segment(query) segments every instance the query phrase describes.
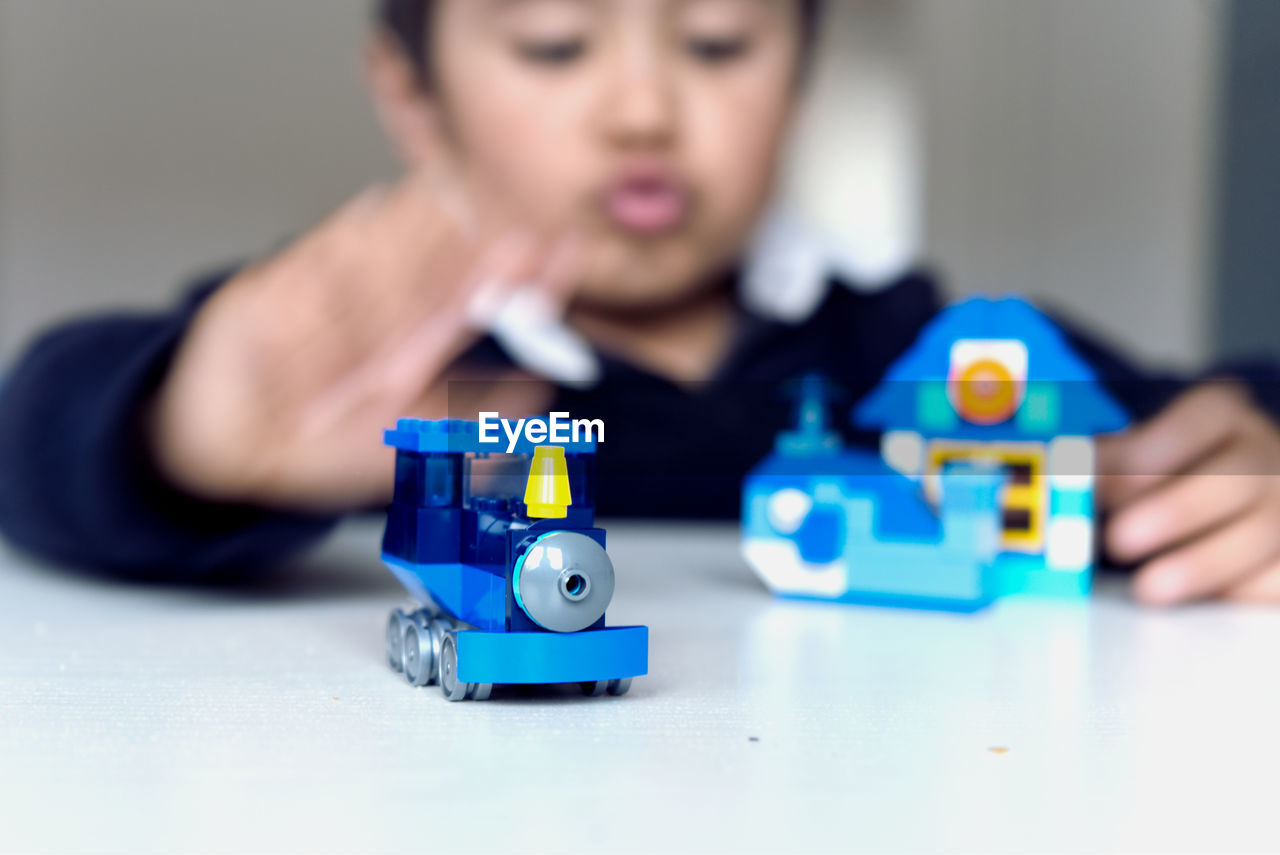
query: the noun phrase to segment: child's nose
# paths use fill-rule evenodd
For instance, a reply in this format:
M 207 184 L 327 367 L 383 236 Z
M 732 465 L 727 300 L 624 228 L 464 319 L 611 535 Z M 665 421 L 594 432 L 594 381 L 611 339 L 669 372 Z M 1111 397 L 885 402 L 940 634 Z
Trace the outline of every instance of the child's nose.
M 602 113 L 604 130 L 610 142 L 617 146 L 659 148 L 670 146 L 676 138 L 678 131 L 678 95 L 670 74 L 658 63 L 643 63 L 620 69 L 603 91 L 600 107 Z

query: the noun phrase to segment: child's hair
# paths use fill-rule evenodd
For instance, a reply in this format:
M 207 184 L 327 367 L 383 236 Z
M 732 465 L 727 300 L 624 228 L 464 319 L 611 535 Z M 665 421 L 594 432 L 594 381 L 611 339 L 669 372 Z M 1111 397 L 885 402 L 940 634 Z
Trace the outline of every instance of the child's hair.
M 431 43 L 432 13 L 435 0 L 379 0 L 378 13 L 380 22 L 399 42 L 416 67 L 424 83 L 429 86 L 432 82 L 431 63 L 429 48 Z M 816 37 L 821 7 L 824 0 L 798 0 L 802 18 L 802 34 L 806 56 Z

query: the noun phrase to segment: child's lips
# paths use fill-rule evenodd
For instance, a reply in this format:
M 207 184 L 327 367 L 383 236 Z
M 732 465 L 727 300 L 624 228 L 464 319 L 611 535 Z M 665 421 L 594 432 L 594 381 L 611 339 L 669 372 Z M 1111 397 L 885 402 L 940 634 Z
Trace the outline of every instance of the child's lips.
M 609 219 L 622 230 L 646 236 L 669 232 L 679 227 L 685 220 L 690 209 L 689 194 L 684 185 L 668 173 L 658 172 L 636 172 L 622 177 L 610 186 L 604 197 L 604 208 Z

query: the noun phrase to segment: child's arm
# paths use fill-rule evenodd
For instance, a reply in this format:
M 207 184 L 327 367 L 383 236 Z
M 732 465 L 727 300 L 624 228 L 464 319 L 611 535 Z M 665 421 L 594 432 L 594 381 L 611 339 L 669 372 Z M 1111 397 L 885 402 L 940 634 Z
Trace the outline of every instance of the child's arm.
M 493 303 L 520 282 L 568 278 L 547 243 L 527 234 L 512 238 L 497 214 L 452 209 L 429 177 L 416 174 L 389 191 L 365 194 L 280 255 L 234 276 L 188 310 L 172 318 L 105 320 L 69 327 L 46 337 L 16 370 L 0 407 L 0 525 L 15 542 L 62 560 L 151 576 L 191 576 L 276 558 L 326 530 L 338 513 L 376 504 L 391 491 L 393 460 L 379 440 L 381 429 L 403 416 L 442 417 L 450 406 L 448 380 L 452 362 L 478 337 L 477 299 Z M 484 401 L 484 409 L 536 406 L 532 400 Z M 535 384 L 507 385 L 502 390 L 530 394 Z
M 193 314 L 222 277 L 216 277 L 198 287 L 196 297 L 169 315 L 108 317 L 70 324 L 41 337 L 0 388 L 0 529 L 15 545 L 56 560 L 138 578 L 202 579 L 222 569 L 263 565 L 312 542 L 329 530 L 332 520 L 197 502 L 174 490 L 158 476 L 142 439 L 140 416 Z

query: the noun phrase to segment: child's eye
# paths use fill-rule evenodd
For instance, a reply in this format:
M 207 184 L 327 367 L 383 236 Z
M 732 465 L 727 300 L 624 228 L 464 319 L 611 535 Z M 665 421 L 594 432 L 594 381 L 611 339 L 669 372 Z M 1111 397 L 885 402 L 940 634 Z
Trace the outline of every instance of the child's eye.
M 586 40 L 578 39 L 558 40 L 521 43 L 518 47 L 518 52 L 523 59 L 538 64 L 556 66 L 571 64 L 585 56 L 587 49 Z
M 741 58 L 747 54 L 752 46 L 747 38 L 692 38 L 687 41 L 687 48 L 692 56 L 702 62 L 713 65 L 727 63 Z

